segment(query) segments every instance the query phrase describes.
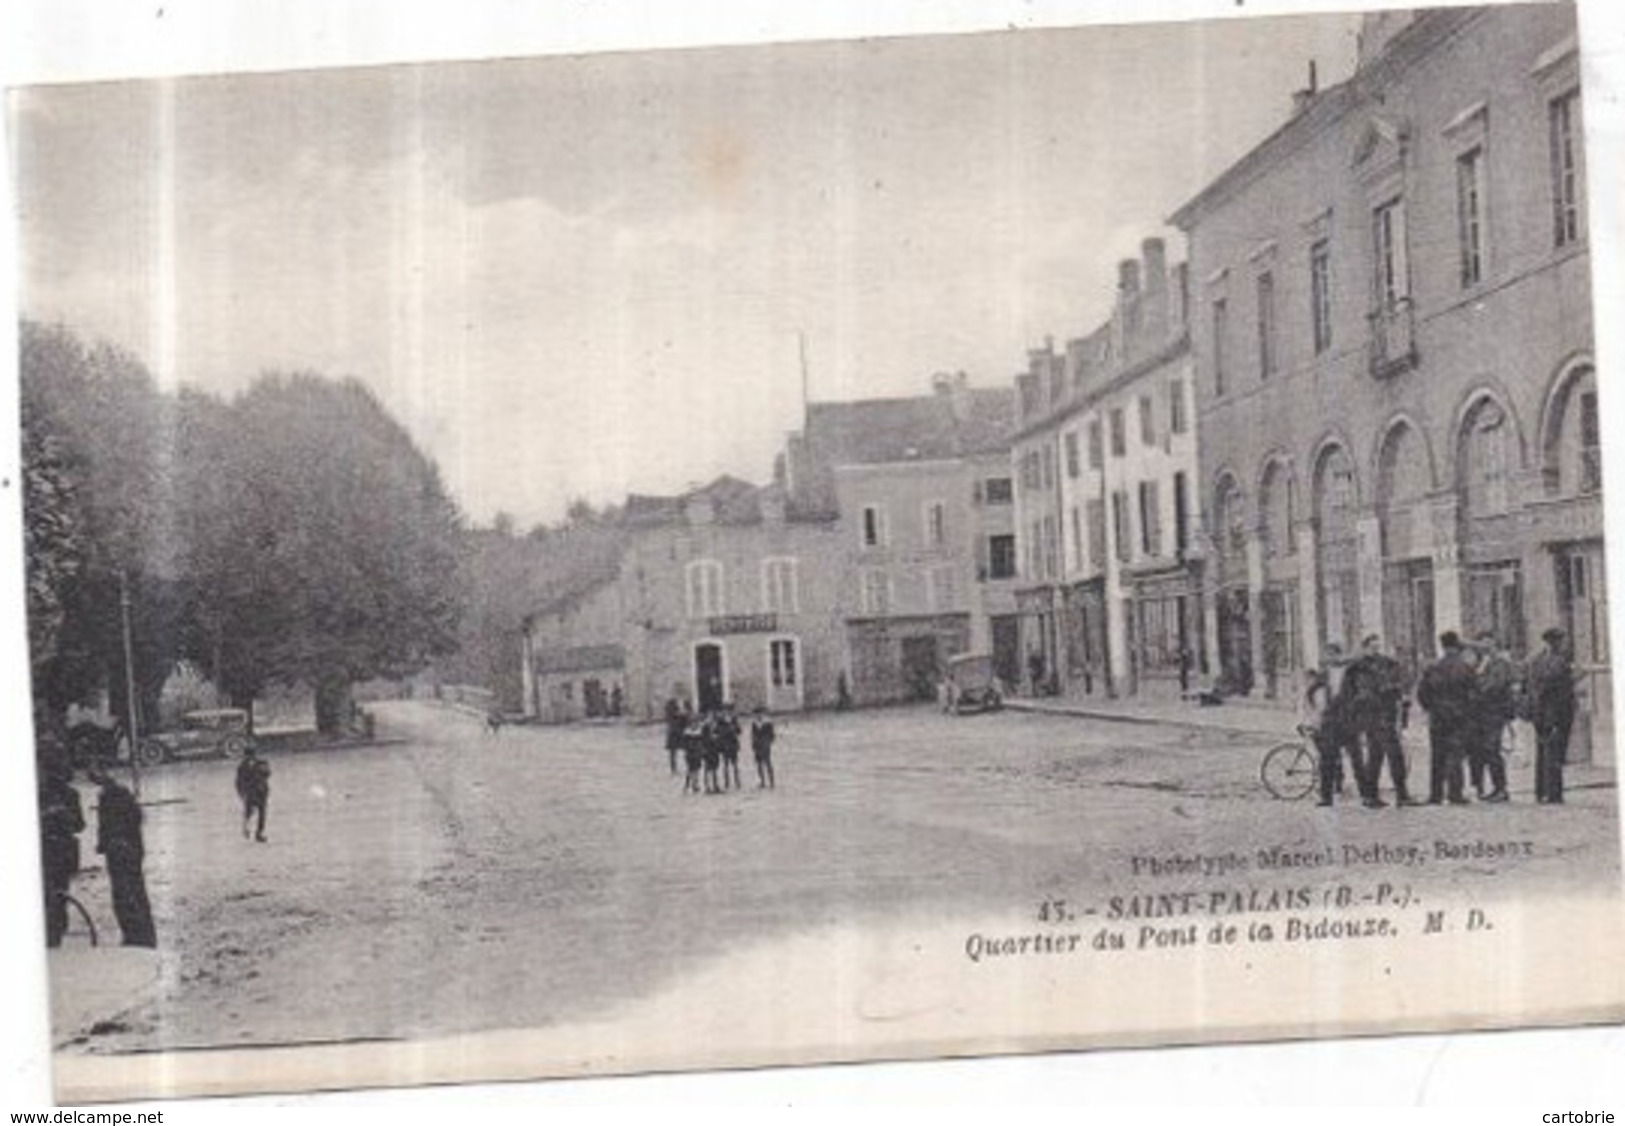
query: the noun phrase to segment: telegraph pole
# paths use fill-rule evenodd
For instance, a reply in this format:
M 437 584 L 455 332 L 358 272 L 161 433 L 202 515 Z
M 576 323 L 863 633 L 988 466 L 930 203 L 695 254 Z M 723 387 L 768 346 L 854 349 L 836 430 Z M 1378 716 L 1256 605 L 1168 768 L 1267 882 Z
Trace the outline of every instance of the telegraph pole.
M 136 795 L 140 794 L 140 770 L 138 746 L 139 734 L 137 723 L 136 680 L 134 669 L 132 633 L 130 619 L 131 602 L 128 589 L 127 572 L 121 568 L 119 575 L 120 581 L 120 603 L 126 686 L 126 721 L 132 781 Z

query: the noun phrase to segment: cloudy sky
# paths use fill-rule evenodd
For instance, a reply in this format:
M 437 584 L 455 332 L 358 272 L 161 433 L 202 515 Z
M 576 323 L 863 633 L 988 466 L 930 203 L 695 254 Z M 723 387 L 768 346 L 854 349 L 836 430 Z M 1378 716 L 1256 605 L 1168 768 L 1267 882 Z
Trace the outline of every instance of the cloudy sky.
M 306 369 L 367 380 L 439 462 L 465 510 L 479 522 L 504 509 L 525 524 L 556 518 L 572 496 L 615 501 L 628 490 L 667 491 L 727 471 L 761 481 L 802 407 L 798 333 L 804 333 L 813 399 L 920 393 L 934 370 L 966 370 L 978 385 L 1007 383 L 1032 344 L 1086 333 L 1107 313 L 1116 261 L 1161 229 L 1162 218 L 1282 121 L 1314 58 L 1324 84 L 1351 67 L 1357 19 L 1320 17 L 1041 31 L 31 87 L 12 94 L 23 311 L 132 348 L 166 384 L 188 383 L 230 395 L 266 369 Z

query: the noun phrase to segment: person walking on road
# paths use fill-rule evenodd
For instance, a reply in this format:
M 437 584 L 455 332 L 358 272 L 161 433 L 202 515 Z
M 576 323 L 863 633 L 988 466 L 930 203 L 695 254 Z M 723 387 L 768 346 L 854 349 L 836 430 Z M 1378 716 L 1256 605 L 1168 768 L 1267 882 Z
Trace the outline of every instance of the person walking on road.
M 72 767 L 65 762 L 53 760 L 42 765 L 38 797 L 40 816 L 41 852 L 44 881 L 44 902 L 48 947 L 59 947 L 68 925 L 66 898 L 72 879 L 80 867 L 80 849 L 78 835 L 86 826 L 78 791 L 72 785 Z
M 708 794 L 716 794 L 722 792 L 718 780 L 718 771 L 721 759 L 720 716 L 714 712 L 707 712 L 701 725 L 704 772 L 704 791 Z
M 681 739 L 681 744 L 685 762 L 684 795 L 691 793 L 701 793 L 701 774 L 704 758 L 705 731 L 703 718 L 684 712 L 686 722 Z
M 113 910 L 121 931 L 123 945 L 156 949 L 157 941 L 143 871 L 144 857 L 143 814 L 133 793 L 98 767 L 89 776 L 100 788 L 97 810 L 97 851 L 103 856 L 109 879 Z
M 774 724 L 762 707 L 756 707 L 751 726 L 751 742 L 758 779 L 758 788 L 776 788 L 772 760 L 772 751 L 776 735 Z
M 1507 652 L 1499 645 L 1494 631 L 1480 632 L 1476 647 L 1480 656 L 1477 672 L 1477 703 L 1470 755 L 1472 780 L 1479 797 L 1486 802 L 1496 803 L 1508 801 L 1506 767 L 1502 746 L 1505 729 L 1515 716 L 1518 681 L 1518 673 Z
M 250 746 L 245 752 L 236 772 L 235 787 L 243 806 L 243 818 L 242 833 L 246 840 L 250 834 L 250 822 L 258 818 L 254 830 L 254 840 L 261 842 L 266 841 L 265 830 L 269 794 L 271 769 L 269 763 L 259 757 L 254 747 Z
M 1573 666 L 1566 649 L 1566 633 L 1553 627 L 1541 635 L 1546 648 L 1530 663 L 1527 683 L 1529 718 L 1535 730 L 1537 743 L 1535 785 L 1537 802 L 1545 804 L 1562 804 L 1565 800 L 1563 771 L 1577 706 Z
M 1417 804 L 1408 791 L 1408 773 L 1400 738 L 1401 713 L 1405 690 L 1405 674 L 1400 662 L 1383 652 L 1380 637 L 1374 634 L 1363 639 L 1361 656 L 1351 665 L 1345 678 L 1344 689 L 1349 696 L 1349 709 L 1356 736 L 1364 745 L 1365 790 L 1362 796 L 1368 808 L 1379 808 L 1385 805 L 1379 793 L 1383 765 L 1387 764 L 1396 805 L 1409 806 Z
M 1418 686 L 1417 700 L 1429 713 L 1430 763 L 1429 804 L 1465 804 L 1463 766 L 1471 736 L 1477 692 L 1476 675 L 1466 658 L 1460 636 L 1455 631 L 1446 631 L 1439 640 L 1443 655 L 1425 671 Z

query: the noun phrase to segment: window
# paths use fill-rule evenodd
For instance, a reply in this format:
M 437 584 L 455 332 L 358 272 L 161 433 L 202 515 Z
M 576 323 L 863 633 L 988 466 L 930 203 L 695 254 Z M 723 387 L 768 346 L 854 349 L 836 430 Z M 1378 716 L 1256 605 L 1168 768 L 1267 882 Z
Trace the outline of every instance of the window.
M 796 644 L 793 639 L 776 639 L 769 642 L 770 672 L 772 686 L 782 688 L 794 688 L 797 683 L 797 661 Z
M 1229 331 L 1228 302 L 1223 297 L 1213 300 L 1211 311 L 1212 325 L 1212 361 L 1215 397 L 1222 397 L 1226 391 L 1228 339 Z
M 798 567 L 796 559 L 787 557 L 766 558 L 762 562 L 762 603 L 765 613 L 795 614 L 799 612 L 798 597 Z
M 1472 288 L 1482 280 L 1483 219 L 1482 204 L 1483 178 L 1483 147 L 1475 147 L 1457 157 L 1456 163 L 1459 270 L 1459 280 L 1462 288 Z
M 1111 452 L 1114 457 L 1123 457 L 1126 453 L 1126 424 L 1123 410 L 1120 408 L 1110 411 L 1111 443 Z
M 1582 178 L 1580 148 L 1579 91 L 1571 90 L 1549 103 L 1549 136 L 1552 189 L 1554 246 L 1561 248 L 1576 242 L 1581 234 L 1581 204 L 1580 197 Z
M 1103 466 L 1104 460 L 1104 453 L 1101 421 L 1098 417 L 1090 420 L 1088 427 L 1089 464 L 1092 469 L 1100 470 Z
M 1154 410 L 1154 403 L 1152 397 L 1148 395 L 1143 395 L 1138 399 L 1141 436 L 1143 446 L 1154 446 L 1156 442 L 1156 436 Z
M 1174 529 L 1176 550 L 1182 557 L 1189 547 L 1189 528 L 1190 520 L 1188 475 L 1183 471 L 1177 471 L 1174 476 Z
M 1596 391 L 1586 390 L 1579 397 L 1580 457 L 1579 493 L 1586 494 L 1598 492 L 1602 487 L 1601 460 Z
M 1310 280 L 1313 347 L 1316 355 L 1324 354 L 1332 345 L 1332 322 L 1330 256 L 1329 239 L 1320 239 L 1313 244 L 1310 253 Z
M 1067 474 L 1069 478 L 1075 479 L 1079 477 L 1081 472 L 1080 455 L 1078 436 L 1075 431 L 1068 431 L 1064 437 L 1064 448 Z
M 1168 385 L 1169 409 L 1169 429 L 1171 435 L 1184 435 L 1188 429 L 1188 419 L 1183 384 L 1182 380 L 1175 379 L 1170 381 Z
M 871 615 L 889 614 L 892 603 L 891 594 L 891 577 L 885 569 L 869 568 L 860 571 L 860 608 L 863 613 Z
M 862 515 L 862 546 L 867 547 L 879 547 L 884 545 L 884 517 L 882 509 L 877 506 L 869 505 L 864 507 Z
M 957 588 L 955 567 L 951 565 L 940 565 L 927 570 L 925 574 L 929 609 L 934 612 L 951 611 L 957 607 Z
M 1141 481 L 1138 487 L 1139 512 L 1142 553 L 1148 557 L 1155 557 L 1161 554 L 1160 502 L 1158 483 L 1154 481 Z
M 1016 537 L 1012 534 L 988 536 L 989 562 L 989 578 L 995 580 L 1015 578 L 1017 571 L 1017 558 Z
M 701 618 L 724 614 L 722 580 L 723 574 L 721 564 L 714 560 L 705 559 L 691 561 L 686 565 L 685 572 L 688 617 Z
M 926 503 L 924 511 L 926 542 L 929 547 L 940 548 L 945 545 L 947 538 L 945 507 L 941 501 L 931 501 Z
M 1043 518 L 1043 577 L 1054 578 L 1059 574 L 1059 536 L 1056 516 L 1048 515 Z
M 1275 291 L 1273 271 L 1265 271 L 1258 275 L 1256 281 L 1258 349 L 1260 378 L 1269 379 L 1275 372 L 1277 362 L 1275 332 Z
M 1012 481 L 1009 477 L 987 478 L 983 485 L 983 494 L 986 505 L 1007 505 L 1011 503 L 1013 498 Z
M 1021 456 L 1020 463 L 1020 476 L 1022 488 L 1027 491 L 1035 491 L 1039 489 L 1041 484 L 1041 476 L 1039 456 L 1036 451 L 1028 451 Z
M 1098 500 L 1088 500 L 1086 504 L 1087 535 L 1090 564 L 1091 568 L 1098 570 L 1104 567 L 1106 556 L 1106 527 L 1104 502 Z
M 1070 510 L 1071 554 L 1074 570 L 1082 570 L 1084 566 L 1081 510 L 1075 504 Z
M 1113 532 L 1116 550 L 1116 558 L 1121 562 L 1130 561 L 1132 548 L 1131 539 L 1130 517 L 1126 493 L 1122 489 L 1112 493 L 1112 510 Z
M 1375 297 L 1379 312 L 1392 312 L 1409 298 L 1405 216 L 1403 198 L 1396 198 L 1374 209 L 1373 215 L 1373 243 L 1375 270 Z
M 1042 487 L 1047 491 L 1054 487 L 1056 478 L 1055 467 L 1056 457 L 1054 447 L 1046 443 L 1042 450 Z
M 1465 453 L 1466 508 L 1471 517 L 1503 515 L 1508 509 L 1508 431 L 1505 415 L 1497 404 L 1486 403 L 1476 411 L 1468 425 Z

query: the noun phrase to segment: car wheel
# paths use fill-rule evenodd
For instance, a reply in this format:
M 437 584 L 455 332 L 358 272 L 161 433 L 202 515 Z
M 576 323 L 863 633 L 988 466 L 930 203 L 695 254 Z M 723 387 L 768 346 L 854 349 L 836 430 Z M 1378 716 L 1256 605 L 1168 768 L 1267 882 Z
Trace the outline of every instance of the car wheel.
M 140 765 L 147 766 L 153 766 L 163 763 L 168 757 L 166 746 L 156 740 L 142 740 L 137 746 L 137 760 Z
M 249 744 L 247 738 L 241 735 L 233 735 L 225 739 L 221 745 L 222 754 L 227 758 L 236 759 L 241 757 L 246 753 Z

